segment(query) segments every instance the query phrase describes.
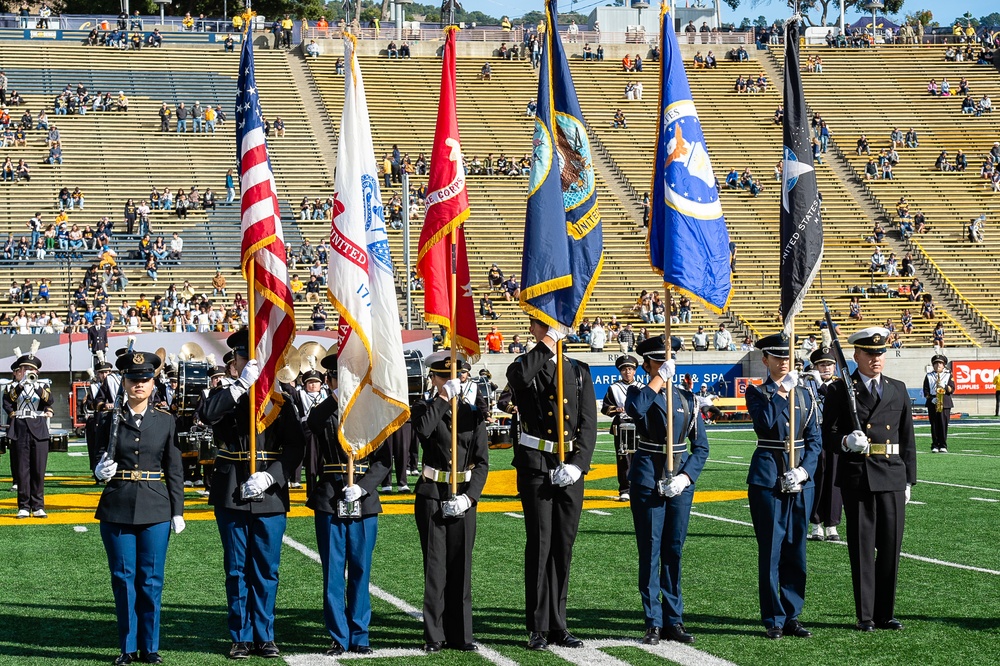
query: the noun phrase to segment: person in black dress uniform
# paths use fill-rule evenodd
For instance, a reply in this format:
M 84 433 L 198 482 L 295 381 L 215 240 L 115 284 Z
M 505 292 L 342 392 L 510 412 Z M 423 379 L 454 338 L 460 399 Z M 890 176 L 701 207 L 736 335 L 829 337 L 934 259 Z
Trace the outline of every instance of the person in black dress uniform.
M 646 630 L 642 643 L 655 645 L 662 638 L 692 644 L 695 639 L 684 627 L 681 588 L 681 555 L 688 528 L 695 484 L 708 457 L 709 447 L 703 419 L 690 392 L 673 386 L 672 395 L 674 446 L 669 454 L 674 457 L 673 476 L 667 470 L 667 422 L 666 387 L 675 370 L 673 361 L 667 361 L 664 336 L 655 336 L 642 341 L 635 350 L 643 357 L 643 368 L 651 378 L 648 386 L 633 384 L 629 387 L 625 404 L 627 414 L 635 420 L 638 439 L 629 477 L 634 496 L 631 505 L 639 557 L 639 589 L 644 611 Z M 691 453 L 687 452 L 686 440 L 691 442 Z
M 909 397 L 905 384 L 883 375 L 885 343 L 889 330 L 873 326 L 852 334 L 848 341 L 855 346 L 854 359 L 859 366 L 848 381 L 833 384 L 825 402 L 823 430 L 826 451 L 838 455 L 837 483 L 843 495 L 858 631 L 870 632 L 878 629 L 899 630 L 904 627 L 893 615 L 906 504 L 910 501 L 910 487 L 916 483 L 916 453 Z M 861 430 L 854 430 L 847 390 L 853 389 Z
M 840 490 L 836 483 L 837 455 L 828 454 L 824 448 L 820 453 L 815 475 L 815 495 L 810 520 L 809 540 L 841 541 L 837 529 L 841 522 L 843 510 L 843 502 Z M 805 375 L 811 375 L 811 380 L 805 384 L 814 394 L 819 411 L 819 419 L 822 424 L 825 399 L 833 382 L 843 382 L 835 373 L 836 358 L 831 347 L 821 346 L 810 354 L 810 369 Z
M 936 453 L 948 453 L 947 441 L 949 421 L 954 404 L 952 397 L 955 391 L 955 384 L 953 376 L 947 368 L 949 362 L 947 357 L 942 354 L 936 354 L 931 359 L 933 371 L 926 374 L 923 383 L 923 394 L 925 398 L 931 429 L 932 445 L 931 452 Z
M 95 478 L 107 483 L 95 512 L 107 554 L 116 609 L 120 655 L 115 661 L 116 666 L 136 662 L 163 663 L 159 653 L 160 614 L 165 562 L 170 526 L 177 534 L 185 529 L 182 465 L 173 415 L 153 407 L 150 401 L 154 374 L 161 362 L 155 354 L 138 351 L 118 357 L 116 366 L 123 371 L 126 398 L 119 411 L 117 426 L 112 411 L 101 412 L 96 437 L 101 456 L 94 469 Z M 113 438 L 115 451 L 108 455 Z
M 564 647 L 582 647 L 583 642 L 567 631 L 566 608 L 572 551 L 582 510 L 584 490 L 583 476 L 589 471 L 597 435 L 597 407 L 589 365 L 563 357 L 565 460 L 560 464 L 557 452 L 557 384 L 555 351 L 557 342 L 566 333 L 531 318 L 529 330 L 539 343 L 509 366 L 506 372 L 514 403 L 518 406 L 520 430 L 513 459 L 526 526 L 525 569 L 526 624 L 529 633 L 528 649 L 545 650 L 550 643 Z
M 229 631 L 233 642 L 228 656 L 234 659 L 247 659 L 252 651 L 265 658 L 276 658 L 280 652 L 274 641 L 274 623 L 280 556 L 289 505 L 288 485 L 290 473 L 302 462 L 304 435 L 290 399 L 273 401 L 271 406 L 279 412 L 263 433 L 256 435 L 256 472 L 250 475 L 249 454 L 250 402 L 248 391 L 259 375 L 258 363 L 249 360 L 248 330 L 244 329 L 229 336 L 226 343 L 234 352 L 234 366 L 240 378 L 228 386 L 215 388 L 197 409 L 199 418 L 214 429 L 215 440 L 219 447 L 208 502 L 213 506 L 224 550 Z
M 97 426 L 102 412 L 112 408 L 114 403 L 114 396 L 107 395 L 107 386 L 106 381 L 113 367 L 105 358 L 104 351 L 98 353 L 98 360 L 93 370 L 93 376 L 88 385 L 85 403 L 85 409 L 88 414 L 85 426 L 85 432 L 89 462 L 89 469 L 94 470 L 99 458 L 99 450 L 96 435 Z
M 799 620 L 804 603 L 806 584 L 806 546 L 809 515 L 813 504 L 815 471 L 822 443 L 817 411 L 810 393 L 798 385 L 797 373 L 789 370 L 789 338 L 785 333 L 760 338 L 756 344 L 761 351 L 768 375 L 763 384 L 747 386 L 746 405 L 752 419 L 757 441 L 747 480 L 749 505 L 758 547 L 758 586 L 761 617 L 767 639 L 778 640 L 786 634 L 807 639 L 812 635 Z M 788 446 L 790 414 L 787 397 L 795 389 L 795 436 L 796 466 L 789 466 Z
M 421 442 L 423 454 L 423 468 L 415 489 L 414 512 L 423 553 L 425 584 L 423 607 L 425 652 L 439 652 L 444 646 L 463 651 L 477 651 L 472 629 L 472 554 L 476 532 L 476 507 L 486 482 L 488 471 L 488 445 L 485 419 L 479 408 L 458 398 L 457 493 L 451 496 L 451 431 L 453 420 L 450 398 L 459 396 L 462 381 L 450 379 L 451 365 L 450 351 L 441 351 L 426 358 L 435 395 L 412 406 L 411 423 Z
M 50 437 L 48 419 L 53 415 L 50 386 L 38 380 L 38 372 L 41 367 L 41 361 L 36 355 L 39 342 L 33 341 L 30 353 L 21 355 L 19 348 L 14 350 L 18 357 L 11 366 L 13 373 L 13 382 L 3 394 L 2 404 L 9 420 L 7 435 L 9 442 L 13 483 L 17 488 L 18 520 L 30 517 L 48 518 L 44 508 L 44 478 L 47 461 Z
M 633 457 L 632 450 L 624 451 L 621 424 L 632 425 L 632 418 L 625 413 L 625 400 L 630 387 L 634 385 L 641 389 L 644 385 L 635 378 L 639 360 L 630 355 L 622 355 L 616 360 L 615 364 L 620 373 L 620 379 L 609 386 L 602 403 L 601 412 L 607 416 L 612 416 L 612 420 L 610 432 L 613 436 L 616 454 L 617 474 L 620 501 L 630 501 L 629 471 Z M 631 447 L 636 443 L 632 441 Z
M 359 654 L 370 654 L 369 629 L 371 610 L 369 587 L 372 554 L 376 544 L 378 516 L 382 510 L 378 489 L 388 475 L 391 462 L 390 447 L 384 442 L 372 453 L 354 462 L 354 484 L 347 485 L 348 454 L 339 441 L 339 408 L 337 390 L 337 351 L 332 351 L 320 363 L 326 371 L 328 397 L 310 410 L 307 423 L 317 450 L 316 454 L 318 478 L 308 480 L 309 495 L 307 506 L 314 510 L 318 549 L 323 567 L 324 585 L 324 617 L 326 629 L 333 641 L 326 655 L 338 656 L 347 651 Z M 355 516 L 344 510 L 344 502 L 360 503 Z

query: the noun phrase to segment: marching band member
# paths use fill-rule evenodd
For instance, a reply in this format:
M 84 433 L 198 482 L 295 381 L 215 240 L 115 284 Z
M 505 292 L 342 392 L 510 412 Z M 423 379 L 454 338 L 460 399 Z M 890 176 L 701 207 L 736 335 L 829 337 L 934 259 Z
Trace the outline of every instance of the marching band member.
M 630 501 L 629 478 L 629 471 L 633 457 L 632 450 L 625 450 L 626 445 L 634 448 L 634 440 L 630 443 L 623 441 L 622 425 L 625 424 L 634 428 L 631 417 L 625 413 L 625 401 L 629 388 L 634 385 L 641 389 L 644 385 L 636 379 L 637 359 L 630 355 L 619 356 L 615 364 L 620 373 L 620 379 L 609 386 L 604 398 L 601 410 L 602 414 L 613 417 L 610 432 L 613 436 L 616 454 L 619 501 Z M 633 436 L 635 431 L 631 430 Z
M 326 655 L 338 656 L 346 652 L 367 655 L 373 652 L 369 642 L 369 625 L 371 617 L 369 586 L 372 555 L 376 543 L 378 515 L 382 510 L 378 489 L 383 480 L 388 476 L 391 459 L 390 447 L 385 441 L 371 454 L 354 462 L 354 484 L 347 485 L 348 455 L 340 444 L 337 387 L 337 351 L 331 351 L 320 363 L 326 370 L 328 397 L 310 410 L 307 422 L 309 429 L 315 436 L 313 443 L 317 448 L 318 479 L 310 479 L 307 506 L 314 510 L 318 549 L 323 567 L 324 587 L 324 618 L 326 629 L 333 640 Z M 347 573 L 345 586 L 345 565 Z
M 428 653 L 439 652 L 444 647 L 465 651 L 478 650 L 473 635 L 471 566 L 476 530 L 476 507 L 486 482 L 488 471 L 488 445 L 485 421 L 480 409 L 463 400 L 457 400 L 458 412 L 457 417 L 451 413 L 451 400 L 461 389 L 460 379 L 450 379 L 452 365 L 449 351 L 442 351 L 427 357 L 434 396 L 413 406 L 411 422 L 422 444 L 423 470 L 416 485 L 414 512 L 423 553 L 425 584 L 423 607 L 424 649 Z M 451 470 L 452 423 L 457 418 L 458 436 L 457 453 L 458 469 Z M 457 495 L 451 496 L 451 473 L 458 475 Z
M 89 463 L 89 469 L 93 470 L 98 462 L 99 454 L 96 432 L 97 425 L 102 412 L 113 407 L 115 397 L 106 393 L 106 381 L 113 367 L 106 359 L 104 351 L 97 351 L 97 362 L 93 369 L 89 370 L 92 376 L 87 388 L 87 395 L 85 403 L 85 409 L 88 414 L 85 427 L 85 432 Z
M 667 445 L 666 397 L 667 383 L 674 372 L 674 362 L 668 362 L 664 336 L 655 336 L 642 341 L 635 350 L 643 357 L 643 368 L 651 378 L 646 387 L 633 383 L 628 389 L 625 406 L 627 414 L 634 419 L 639 437 L 629 477 L 634 495 L 631 505 L 639 557 L 639 590 L 645 615 L 646 632 L 642 643 L 655 645 L 663 638 L 683 643 L 693 643 L 695 639 L 684 627 L 681 588 L 681 555 L 687 532 L 696 481 L 708 457 L 709 447 L 702 417 L 694 405 L 694 396 L 688 391 L 672 387 L 673 429 L 673 476 L 668 473 L 666 455 Z M 687 451 L 685 440 L 691 441 L 691 453 Z
M 116 666 L 140 661 L 153 664 L 163 663 L 159 653 L 160 614 L 165 562 L 170 527 L 178 534 L 186 528 L 183 516 L 183 475 L 174 416 L 156 408 L 150 403 L 154 373 L 162 362 L 155 354 L 143 352 L 121 355 L 115 364 L 123 372 L 126 400 L 116 417 L 109 411 L 101 412 L 96 434 L 101 456 L 93 471 L 97 479 L 107 483 L 101 496 L 95 516 L 100 522 L 101 535 L 107 554 L 116 609 L 120 654 L 114 662 Z
M 41 361 L 36 355 L 39 345 L 37 340 L 32 342 L 29 354 L 21 354 L 20 348 L 13 350 L 18 357 L 11 366 L 14 380 L 3 394 L 3 408 L 9 417 L 8 434 L 13 482 L 17 489 L 18 519 L 24 519 L 29 517 L 48 518 L 44 508 L 44 478 L 48 454 L 50 433 L 48 420 L 53 414 L 51 392 L 47 382 L 38 379 Z
M 837 529 L 841 522 L 843 510 L 843 502 L 841 492 L 836 482 L 837 457 L 835 453 L 828 453 L 824 447 L 820 453 L 815 474 L 815 495 L 811 512 L 809 540 L 841 541 Z M 812 375 L 810 390 L 814 390 L 820 424 L 822 424 L 825 399 L 833 382 L 843 381 L 834 374 L 836 361 L 833 351 L 829 346 L 823 345 L 812 352 L 810 356 L 810 370 L 806 375 Z
M 926 374 L 923 384 L 923 392 L 926 402 L 926 406 L 931 427 L 932 445 L 931 452 L 936 453 L 948 453 L 947 441 L 950 416 L 954 403 L 952 397 L 955 391 L 955 383 L 951 372 L 946 369 L 949 362 L 947 357 L 942 354 L 935 354 L 931 360 L 933 371 Z
M 315 358 L 309 355 L 306 359 L 307 368 L 300 374 L 301 386 L 295 389 L 293 394 L 300 420 L 304 430 L 306 439 L 306 451 L 305 462 L 307 483 L 317 476 L 317 462 L 315 457 L 318 451 L 315 440 L 316 436 L 307 425 L 307 420 L 312 409 L 325 400 L 330 396 L 324 384 L 324 375 L 315 368 Z M 292 482 L 288 485 L 293 488 L 301 488 L 301 466 L 292 473 Z
M 232 640 L 229 658 L 246 659 L 253 652 L 265 658 L 278 657 L 279 650 L 274 641 L 274 620 L 281 546 L 289 509 L 288 474 L 302 462 L 304 437 L 293 406 L 288 402 L 271 404 L 279 413 L 262 433 L 256 435 L 256 473 L 249 474 L 250 387 L 257 379 L 260 373 L 256 360 L 249 361 L 249 334 L 245 328 L 229 336 L 226 343 L 234 352 L 234 368 L 240 378 L 227 387 L 218 386 L 198 408 L 198 417 L 212 427 L 219 447 L 208 501 L 214 508 L 224 550 L 229 629 Z

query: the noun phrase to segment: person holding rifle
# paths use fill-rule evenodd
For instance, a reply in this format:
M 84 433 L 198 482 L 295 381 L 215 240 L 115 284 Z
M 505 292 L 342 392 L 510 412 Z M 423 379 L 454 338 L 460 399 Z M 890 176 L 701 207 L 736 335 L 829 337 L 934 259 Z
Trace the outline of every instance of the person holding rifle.
M 931 453 L 948 453 L 947 441 L 949 420 L 954 403 L 952 397 L 955 391 L 955 383 L 951 372 L 946 369 L 949 362 L 947 357 L 943 354 L 935 354 L 931 360 L 933 370 L 926 374 L 923 384 L 923 394 L 925 398 L 931 428 L 932 444 Z
M 786 634 L 807 639 L 813 634 L 798 620 L 804 605 L 806 582 L 806 545 L 809 514 L 813 504 L 814 476 L 822 443 L 817 409 L 808 391 L 798 386 L 798 373 L 790 370 L 790 337 L 783 332 L 760 338 L 756 344 L 768 373 L 763 385 L 748 385 L 746 392 L 747 409 L 752 419 L 757 440 L 747 480 L 749 505 L 758 547 L 758 581 L 761 616 L 767 639 L 778 640 Z M 794 388 L 794 421 L 790 417 L 789 396 Z M 791 438 L 789 424 L 795 423 L 795 437 Z
M 671 384 L 675 368 L 673 360 L 667 360 L 664 336 L 656 336 L 639 343 L 636 350 L 643 358 L 643 368 L 651 378 L 648 385 L 632 384 L 628 389 L 624 410 L 635 422 L 638 437 L 629 477 L 632 494 L 631 505 L 639 557 L 639 589 L 646 621 L 646 631 L 642 643 L 655 645 L 663 638 L 683 643 L 693 643 L 695 639 L 684 627 L 681 588 L 681 556 L 689 522 L 695 483 L 708 457 L 709 448 L 703 420 L 695 406 L 693 394 Z M 674 445 L 667 451 L 668 432 L 666 390 L 672 390 L 673 426 L 671 435 Z M 667 465 L 667 454 L 673 457 L 673 466 Z M 691 442 L 691 453 L 686 450 L 685 439 Z M 677 339 L 673 351 L 680 347 Z
M 411 423 L 421 442 L 423 454 L 423 468 L 415 489 L 414 511 L 424 560 L 425 585 L 423 606 L 424 652 L 439 652 L 444 646 L 463 651 L 477 651 L 472 625 L 472 554 L 476 531 L 476 507 L 488 476 L 488 444 L 485 419 L 480 409 L 464 400 L 457 399 L 457 418 L 452 413 L 452 400 L 461 394 L 461 380 L 451 379 L 452 363 L 450 352 L 446 350 L 427 357 L 433 392 L 431 399 L 416 403 L 412 408 Z M 452 428 L 457 428 L 456 464 L 453 469 L 452 448 Z M 452 493 L 452 473 L 457 482 Z
M 843 495 L 857 622 L 854 628 L 863 632 L 904 629 L 902 623 L 893 616 L 906 505 L 910 500 L 910 489 L 916 482 L 916 455 L 910 403 L 905 383 L 882 375 L 888 330 L 880 327 L 870 327 L 854 333 L 848 340 L 854 347 L 854 358 L 858 367 L 849 380 L 832 384 L 825 401 L 823 428 L 824 447 L 838 456 L 837 481 Z M 841 357 L 842 372 L 846 364 Z
M 165 561 L 170 529 L 178 534 L 185 529 L 182 465 L 174 415 L 153 406 L 150 399 L 153 391 L 153 378 L 162 360 L 153 352 L 130 351 L 118 357 L 115 365 L 123 374 L 123 397 L 116 400 L 111 411 L 100 412 L 96 435 L 100 458 L 94 469 L 94 476 L 106 485 L 99 501 L 95 517 L 100 521 L 100 532 L 107 553 L 116 611 L 120 653 L 113 663 L 118 666 L 134 663 L 158 664 L 164 662 L 159 653 L 159 623 Z

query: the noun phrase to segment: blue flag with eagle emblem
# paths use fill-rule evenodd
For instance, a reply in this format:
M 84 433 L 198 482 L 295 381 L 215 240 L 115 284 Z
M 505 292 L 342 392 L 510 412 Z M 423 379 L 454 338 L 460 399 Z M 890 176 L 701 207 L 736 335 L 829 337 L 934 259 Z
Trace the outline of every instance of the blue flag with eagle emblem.
M 660 99 L 652 189 L 651 216 L 647 242 L 651 265 L 663 278 L 664 283 L 702 302 L 714 312 L 720 313 L 727 307 L 731 294 L 730 241 L 709 156 L 669 13 L 664 4 L 661 8 L 661 72 Z
M 799 36 L 803 27 L 801 18 L 792 17 L 786 24 L 784 76 L 783 165 L 780 219 L 780 267 L 781 309 L 786 333 L 791 330 L 792 319 L 801 310 L 808 290 L 820 268 L 823 250 L 823 234 L 820 203 L 813 161 L 812 146 L 799 66 Z
M 546 26 L 538 91 L 537 107 L 524 236 L 520 304 L 527 314 L 551 326 L 560 325 L 575 329 L 580 321 L 603 266 L 603 240 L 591 147 L 566 59 L 556 27 L 557 0 L 548 0 L 546 6 Z

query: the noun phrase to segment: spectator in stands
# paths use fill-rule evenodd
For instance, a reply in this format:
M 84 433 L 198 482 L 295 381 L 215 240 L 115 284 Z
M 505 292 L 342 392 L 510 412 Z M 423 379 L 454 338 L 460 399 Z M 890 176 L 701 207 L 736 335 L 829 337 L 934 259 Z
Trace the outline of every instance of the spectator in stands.
M 773 121 L 776 125 L 780 125 L 783 123 L 784 111 L 783 105 L 780 101 L 773 115 Z
M 48 156 L 44 161 L 48 164 L 62 164 L 63 162 L 61 143 L 60 141 L 55 141 L 49 149 Z
M 489 62 L 485 62 L 482 67 L 479 74 L 479 79 L 482 80 L 487 81 L 491 80 L 492 72 L 491 66 Z
M 704 326 L 699 325 L 697 332 L 692 335 L 692 346 L 695 351 L 708 351 L 709 347 L 708 335 L 704 330 Z
M 500 315 L 495 312 L 493 308 L 493 304 L 488 294 L 484 294 L 480 299 L 479 310 L 480 316 L 494 320 L 498 319 Z
M 151 278 L 153 282 L 157 281 L 158 264 L 155 257 L 150 253 L 146 261 L 145 266 L 146 274 Z
M 209 186 L 202 195 L 201 198 L 201 207 L 204 211 L 210 209 L 214 211 L 216 210 L 216 201 L 215 194 Z
M 227 170 L 225 182 L 227 193 L 227 198 L 225 204 L 228 205 L 232 204 L 235 200 L 236 196 L 236 180 L 233 168 L 231 168 Z
M 920 298 L 923 291 L 923 287 L 921 281 L 916 277 L 914 277 L 910 284 L 910 301 L 916 301 Z
M 311 39 L 305 48 L 307 56 L 314 58 L 318 58 L 320 54 L 320 48 L 314 39 Z M 340 64 L 341 68 L 343 67 L 342 60 L 340 60 Z
M 212 281 L 213 292 L 213 296 L 226 296 L 226 279 L 218 269 Z
M 520 289 L 516 274 L 511 274 L 509 278 L 503 282 L 503 290 L 505 301 L 519 301 Z
M 940 87 L 940 96 L 944 97 L 951 96 L 951 91 L 950 84 L 947 79 L 948 78 L 943 78 Z
M 617 129 L 620 128 L 627 128 L 627 121 L 625 115 L 620 108 L 615 111 L 612 123 L 613 127 Z
M 227 35 L 224 41 L 224 52 L 234 52 L 235 42 L 232 35 Z M 307 54 L 308 52 L 308 46 L 307 48 Z
M 859 156 L 864 153 L 870 156 L 871 152 L 869 142 L 865 134 L 862 134 L 857 141 L 856 152 Z
M 178 219 L 186 219 L 189 206 L 189 202 L 186 193 L 180 188 L 174 206 L 175 213 Z
M 963 172 L 967 169 L 968 165 L 968 161 L 966 156 L 963 151 L 959 149 L 956 154 L 953 170 Z
M 714 346 L 717 351 L 727 351 L 735 347 L 730 333 L 726 328 L 725 323 L 720 323 L 718 329 L 714 335 Z
M 941 151 L 935 162 L 934 166 L 936 170 L 944 172 L 954 171 L 954 167 L 948 159 L 947 155 L 947 151 Z
M 857 321 L 862 321 L 863 317 L 861 309 L 860 297 L 856 295 L 851 298 L 849 306 L 849 317 Z
M 633 351 L 636 343 L 636 334 L 632 327 L 632 323 L 628 323 L 618 331 L 617 339 L 621 353 L 625 354 Z
M 181 260 L 183 251 L 183 240 L 177 231 L 173 232 L 170 244 L 170 249 L 169 258 L 173 261 L 178 262 Z
M 492 326 L 491 330 L 485 337 L 488 354 L 498 354 L 503 352 L 503 336 L 496 326 Z
M 179 133 L 186 133 L 188 126 L 188 119 L 190 114 L 190 110 L 186 108 L 184 102 L 180 102 L 177 107 L 175 112 L 177 125 L 175 130 Z
M 601 317 L 596 317 L 591 327 L 589 344 L 592 352 L 598 353 L 603 352 L 607 337 L 607 332 L 605 328 Z
M 909 309 L 904 309 L 901 315 L 901 326 L 903 334 L 908 334 L 912 333 L 913 325 L 912 315 Z

